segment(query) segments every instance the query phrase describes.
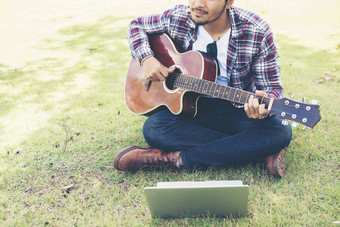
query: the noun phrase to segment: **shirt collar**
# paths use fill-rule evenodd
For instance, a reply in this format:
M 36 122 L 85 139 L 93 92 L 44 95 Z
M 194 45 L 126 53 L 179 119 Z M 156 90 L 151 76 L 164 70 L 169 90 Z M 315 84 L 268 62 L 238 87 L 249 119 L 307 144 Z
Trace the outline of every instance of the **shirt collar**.
M 187 12 L 186 12 L 188 16 L 189 20 L 188 24 L 190 28 L 191 29 L 196 30 L 196 25 L 194 21 L 192 20 L 190 10 L 190 6 L 187 7 Z
M 237 15 L 236 8 L 232 6 L 231 8 L 227 10 L 227 12 L 229 15 L 231 23 L 231 37 L 234 38 L 241 36 L 242 36 L 243 32 L 240 25 L 241 21 L 240 23 L 239 17 L 237 17 Z M 187 13 L 189 18 L 189 22 L 188 24 L 191 29 L 195 31 L 196 31 L 197 27 L 197 26 L 193 20 L 191 19 L 190 12 L 190 8 L 188 5 L 187 9 Z
M 243 32 L 240 25 L 241 22 L 238 16 L 237 15 L 236 8 L 234 7 L 232 7 L 226 11 L 228 12 L 230 18 L 231 24 L 231 34 L 232 38 L 235 38 L 240 36 L 244 33 Z

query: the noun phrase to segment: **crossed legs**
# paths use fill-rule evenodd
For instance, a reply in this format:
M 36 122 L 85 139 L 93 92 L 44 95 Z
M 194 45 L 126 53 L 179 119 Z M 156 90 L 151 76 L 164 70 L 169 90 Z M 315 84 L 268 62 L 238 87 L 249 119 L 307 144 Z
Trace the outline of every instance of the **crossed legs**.
M 166 152 L 179 151 L 185 169 L 189 171 L 193 170 L 196 166 L 226 166 L 234 164 L 242 163 L 273 155 L 290 144 L 292 133 L 290 125 L 286 126 L 281 124 L 281 120 L 275 116 L 269 117 L 261 120 L 248 118 L 243 109 L 236 108 L 229 102 L 222 100 L 203 97 L 199 99 L 197 115 L 193 118 L 188 118 L 172 114 L 169 110 L 165 110 L 157 113 L 148 118 L 145 123 L 143 129 L 143 133 L 146 141 L 151 147 L 160 149 Z

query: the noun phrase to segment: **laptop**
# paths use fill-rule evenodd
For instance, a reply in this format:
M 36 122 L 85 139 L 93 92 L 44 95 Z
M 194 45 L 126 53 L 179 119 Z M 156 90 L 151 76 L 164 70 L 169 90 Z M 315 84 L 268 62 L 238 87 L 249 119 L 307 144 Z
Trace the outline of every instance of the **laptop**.
M 194 182 L 190 181 L 180 182 L 159 182 L 156 187 L 145 187 L 144 189 L 149 207 L 152 217 L 190 217 L 194 216 L 213 217 L 243 217 L 247 215 L 249 187 L 248 185 L 243 185 L 242 181 L 236 181 L 204 181 Z

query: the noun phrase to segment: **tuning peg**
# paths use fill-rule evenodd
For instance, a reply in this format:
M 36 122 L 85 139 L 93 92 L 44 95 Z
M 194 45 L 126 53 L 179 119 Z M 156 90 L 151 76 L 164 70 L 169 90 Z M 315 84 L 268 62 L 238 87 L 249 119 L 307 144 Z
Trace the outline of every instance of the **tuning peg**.
M 286 120 L 282 120 L 282 124 L 286 126 L 290 123 Z
M 296 95 L 292 94 L 291 99 L 294 99 L 294 96 Z
M 302 100 L 302 103 L 305 103 L 306 99 L 304 97 Z
M 311 100 L 311 104 L 316 105 L 318 104 L 318 101 L 316 100 Z
M 293 122 L 292 125 L 294 128 L 298 128 L 299 126 L 299 124 L 295 122 Z

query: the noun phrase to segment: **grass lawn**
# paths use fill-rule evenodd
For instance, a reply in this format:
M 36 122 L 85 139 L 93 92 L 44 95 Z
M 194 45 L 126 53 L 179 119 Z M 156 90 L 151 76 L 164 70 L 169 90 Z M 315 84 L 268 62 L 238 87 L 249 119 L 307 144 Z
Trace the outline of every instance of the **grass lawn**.
M 316 30 L 310 40 L 319 40 L 320 44 L 310 45 L 304 42 L 308 37 L 299 36 L 275 29 L 276 40 L 280 48 L 280 61 L 286 98 L 294 94 L 299 101 L 304 97 L 308 100 L 317 99 L 321 107 L 322 119 L 314 129 L 294 129 L 292 142 L 286 150 L 287 174 L 282 180 L 272 177 L 261 162 L 225 168 L 211 168 L 192 173 L 163 171 L 148 171 L 131 174 L 116 171 L 112 165 L 115 154 L 124 147 L 133 144 L 146 146 L 141 131 L 145 117 L 130 113 L 124 102 L 125 75 L 131 58 L 126 35 L 126 25 L 131 17 L 106 17 L 91 24 L 81 24 L 60 29 L 58 38 L 44 39 L 37 48 L 52 52 L 63 48 L 68 55 L 61 57 L 55 56 L 32 61 L 21 67 L 11 67 L 0 62 L 0 226 L 85 226 L 142 226 L 146 225 L 165 226 L 193 225 L 202 226 L 224 226 L 232 224 L 241 226 L 284 225 L 331 226 L 333 222 L 339 221 L 339 180 L 340 91 L 339 87 L 340 67 L 340 30 L 334 27 L 334 19 L 340 20 L 338 6 L 319 13 L 321 21 L 302 14 L 296 19 L 301 27 L 308 26 Z M 161 181 L 201 181 L 206 180 L 241 180 L 250 187 L 248 216 L 240 219 L 216 218 L 151 219 L 143 190 L 144 186 L 154 186 Z M 283 27 L 285 16 L 262 13 L 272 19 L 275 26 Z M 325 74 L 333 75 L 337 78 L 316 82 Z

